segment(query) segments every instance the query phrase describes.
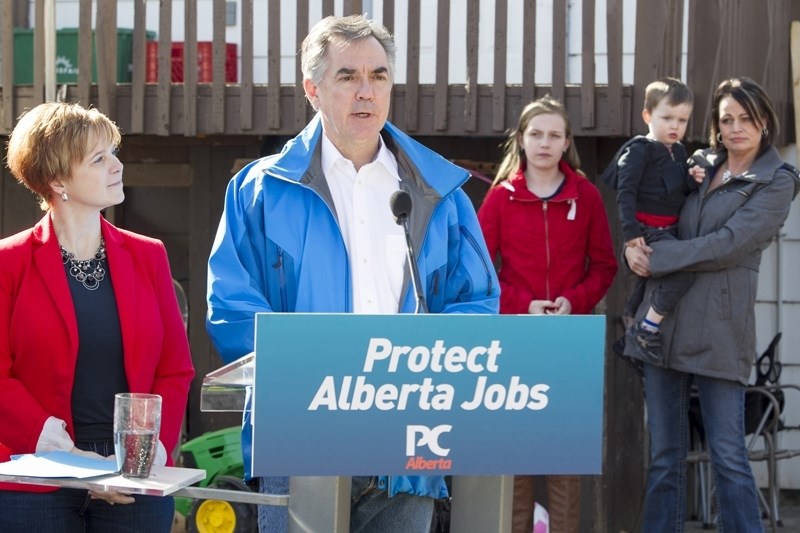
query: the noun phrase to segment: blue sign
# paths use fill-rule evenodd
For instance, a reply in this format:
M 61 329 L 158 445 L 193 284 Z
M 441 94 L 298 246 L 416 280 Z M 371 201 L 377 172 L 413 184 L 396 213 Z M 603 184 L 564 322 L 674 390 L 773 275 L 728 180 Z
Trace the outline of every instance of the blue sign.
M 253 421 L 252 475 L 416 475 L 599 474 L 601 469 L 605 316 L 590 316 L 278 314 L 257 315 Z

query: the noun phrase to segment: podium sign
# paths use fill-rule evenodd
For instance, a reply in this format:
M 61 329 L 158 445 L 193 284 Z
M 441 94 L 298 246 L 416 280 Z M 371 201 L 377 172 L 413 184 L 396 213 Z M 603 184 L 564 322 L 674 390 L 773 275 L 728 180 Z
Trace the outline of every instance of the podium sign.
M 605 316 L 276 314 L 259 314 L 256 319 L 252 465 L 252 475 L 285 475 L 289 476 L 414 475 L 599 474 L 601 469 Z

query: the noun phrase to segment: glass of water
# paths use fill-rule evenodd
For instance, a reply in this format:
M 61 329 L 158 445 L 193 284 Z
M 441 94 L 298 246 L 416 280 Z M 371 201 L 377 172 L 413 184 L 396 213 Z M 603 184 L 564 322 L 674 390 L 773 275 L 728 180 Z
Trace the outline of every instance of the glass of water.
M 115 450 L 117 466 L 122 476 L 130 478 L 147 478 L 150 474 L 151 468 L 156 454 L 159 437 L 162 397 L 156 394 L 134 393 L 117 393 L 115 397 L 113 426 Z

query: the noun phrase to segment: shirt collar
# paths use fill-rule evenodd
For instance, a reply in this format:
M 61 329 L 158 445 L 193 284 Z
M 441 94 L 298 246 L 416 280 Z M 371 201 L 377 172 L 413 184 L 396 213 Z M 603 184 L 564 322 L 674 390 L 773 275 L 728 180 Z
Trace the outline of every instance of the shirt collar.
M 328 176 L 333 172 L 334 165 L 341 160 L 345 161 L 353 168 L 352 162 L 345 158 L 325 134 L 323 129 L 322 137 L 321 156 L 321 166 L 325 175 Z M 370 164 L 377 162 L 381 163 L 391 175 L 392 175 L 400 182 L 398 167 L 395 157 L 387 147 L 384 142 L 382 136 L 379 135 L 379 148 L 376 156 Z

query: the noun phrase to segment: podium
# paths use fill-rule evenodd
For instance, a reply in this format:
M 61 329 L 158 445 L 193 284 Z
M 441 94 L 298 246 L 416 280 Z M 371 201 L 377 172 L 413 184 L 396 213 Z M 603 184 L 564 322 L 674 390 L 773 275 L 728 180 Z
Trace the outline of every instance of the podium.
M 271 475 L 290 476 L 289 515 L 291 532 L 304 529 L 348 531 L 351 475 L 453 475 L 451 531 L 509 531 L 513 474 L 598 474 L 601 470 L 605 320 L 603 316 L 260 314 L 256 317 L 255 352 L 206 376 L 200 397 L 204 410 L 250 410 L 252 425 L 252 461 L 249 466 L 254 476 Z

